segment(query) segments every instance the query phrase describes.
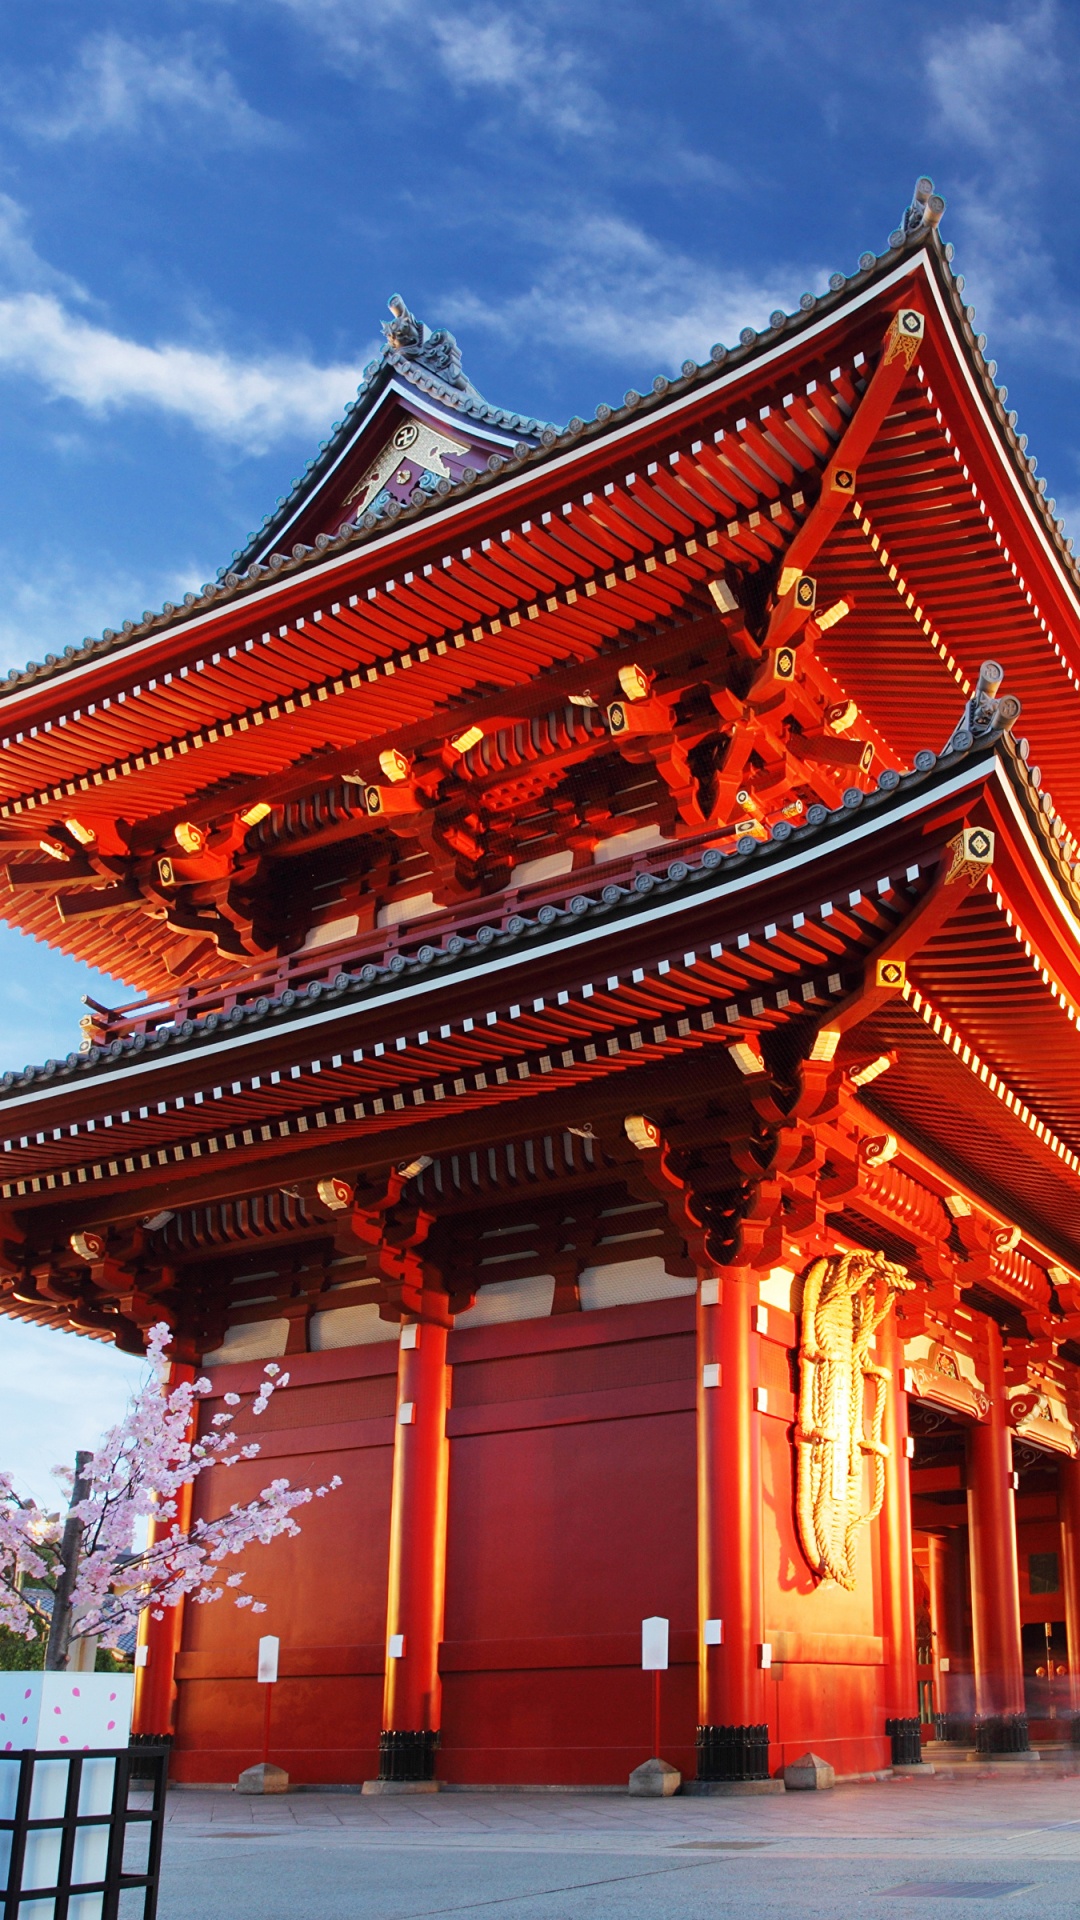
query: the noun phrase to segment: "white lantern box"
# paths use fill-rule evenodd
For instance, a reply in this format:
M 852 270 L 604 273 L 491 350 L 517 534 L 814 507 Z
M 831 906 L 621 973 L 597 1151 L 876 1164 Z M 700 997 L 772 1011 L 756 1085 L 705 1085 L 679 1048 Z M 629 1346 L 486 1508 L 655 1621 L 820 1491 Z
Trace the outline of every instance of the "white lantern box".
M 134 1695 L 134 1675 L 130 1673 L 21 1672 L 0 1672 L 0 1752 L 28 1749 L 47 1751 L 127 1748 Z

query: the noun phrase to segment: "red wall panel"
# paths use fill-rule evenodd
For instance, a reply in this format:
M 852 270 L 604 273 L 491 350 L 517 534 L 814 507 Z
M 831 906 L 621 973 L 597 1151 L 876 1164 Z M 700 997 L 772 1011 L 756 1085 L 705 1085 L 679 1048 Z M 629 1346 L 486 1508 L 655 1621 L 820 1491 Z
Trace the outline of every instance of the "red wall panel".
M 463 1331 L 450 1336 L 453 1376 L 441 1776 L 448 1783 L 620 1784 L 652 1748 L 652 1684 L 640 1671 L 640 1621 L 657 1612 L 672 1622 L 672 1666 L 662 1680 L 662 1752 L 693 1777 L 697 1658 L 694 1302 L 682 1299 Z M 376 1773 L 381 1712 L 396 1344 L 389 1343 L 289 1358 L 293 1385 L 273 1398 L 264 1421 L 244 1421 L 264 1444 L 259 1460 L 208 1475 L 200 1487 L 201 1512 L 248 1497 L 277 1473 L 312 1486 L 339 1472 L 343 1488 L 298 1512 L 301 1536 L 246 1555 L 248 1584 L 268 1605 L 259 1617 L 225 1602 L 187 1609 L 181 1657 L 176 1776 L 184 1780 L 230 1780 L 261 1754 L 263 1695 L 254 1677 L 259 1634 L 276 1633 L 282 1641 L 281 1674 L 274 1696 L 272 1755 L 298 1781 L 357 1782 Z M 878 1527 L 863 1535 L 857 1592 L 813 1583 L 798 1546 L 794 1519 L 790 1371 L 782 1342 L 762 1341 L 770 1411 L 762 1417 L 765 1618 L 778 1661 L 767 1690 L 774 1770 L 812 1746 L 845 1774 L 887 1765 Z M 251 1391 L 262 1370 L 255 1364 L 220 1369 L 214 1389 Z
M 180 1660 L 175 1777 L 181 1780 L 231 1780 L 262 1755 L 264 1692 L 255 1679 L 258 1638 L 271 1632 L 281 1640 L 281 1678 L 275 1689 L 272 1717 L 272 1755 L 297 1781 L 359 1781 L 376 1771 L 381 1710 L 396 1343 L 289 1358 L 290 1386 L 273 1396 L 265 1417 L 237 1419 L 238 1432 L 250 1431 L 263 1445 L 259 1458 L 206 1474 L 197 1484 L 196 1516 L 251 1498 L 272 1478 L 284 1476 L 295 1486 L 315 1486 L 340 1473 L 342 1488 L 297 1510 L 300 1537 L 253 1547 L 235 1563 L 247 1572 L 246 1587 L 267 1605 L 263 1614 L 237 1609 L 228 1597 L 209 1606 L 187 1606 Z M 204 1403 L 204 1422 L 220 1409 L 224 1391 L 249 1392 L 261 1377 L 260 1365 L 223 1367 L 214 1374 L 215 1397 Z

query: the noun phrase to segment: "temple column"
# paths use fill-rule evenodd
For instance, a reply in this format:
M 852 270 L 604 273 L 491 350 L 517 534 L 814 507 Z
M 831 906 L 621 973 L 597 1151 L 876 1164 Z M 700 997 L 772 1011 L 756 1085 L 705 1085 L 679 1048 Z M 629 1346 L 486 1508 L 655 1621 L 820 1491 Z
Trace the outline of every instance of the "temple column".
M 989 1416 L 985 1422 L 971 1425 L 967 1434 L 968 1505 L 977 1745 L 982 1752 L 1027 1751 L 1029 1742 L 1025 1706 L 1011 1440 L 1007 1418 L 1001 1334 L 995 1323 L 987 1322 Z
M 447 1362 L 448 1313 L 445 1295 L 424 1291 L 422 1314 L 403 1323 L 400 1335 L 390 1536 L 385 1680 L 379 1780 L 365 1783 L 364 1791 L 384 1789 L 435 1790 L 434 1767 L 441 1721 L 441 1685 L 438 1666 L 444 1614 L 448 1468 L 446 1425 L 450 1372 Z
M 1067 1631 L 1070 1707 L 1073 1712 L 1080 1712 L 1080 1459 L 1062 1459 L 1059 1463 L 1059 1514 L 1061 1534 L 1061 1568 Z
M 889 1313 L 878 1331 L 878 1359 L 889 1375 L 882 1436 L 888 1450 L 885 1466 L 885 1491 L 879 1526 L 881 1562 L 883 1629 L 887 1652 L 886 1678 L 886 1730 L 891 1740 L 893 1765 L 922 1764 L 922 1756 L 918 1709 L 918 1687 L 907 1404 L 903 1383 L 901 1346 L 894 1311 Z
M 725 1268 L 722 1279 L 706 1276 L 699 1281 L 697 1313 L 697 1359 L 699 1662 L 698 1778 L 703 1781 L 768 1779 L 768 1731 L 762 1663 L 763 1624 L 759 1413 L 753 1404 L 757 1385 L 756 1272 L 746 1267 Z
M 182 1598 L 176 1605 L 163 1609 L 161 1619 L 155 1619 L 150 1608 L 143 1611 L 138 1621 L 132 1733 L 147 1740 L 175 1734 L 176 1691 L 175 1668 L 182 1642 L 185 1603 Z M 148 1544 L 152 1546 L 161 1535 L 168 1535 L 175 1525 L 182 1534 L 191 1530 L 195 1486 L 189 1482 L 175 1495 L 176 1515 L 164 1524 L 151 1519 L 148 1528 Z M 184 1364 L 173 1364 L 169 1369 L 168 1390 L 195 1379 L 194 1367 Z

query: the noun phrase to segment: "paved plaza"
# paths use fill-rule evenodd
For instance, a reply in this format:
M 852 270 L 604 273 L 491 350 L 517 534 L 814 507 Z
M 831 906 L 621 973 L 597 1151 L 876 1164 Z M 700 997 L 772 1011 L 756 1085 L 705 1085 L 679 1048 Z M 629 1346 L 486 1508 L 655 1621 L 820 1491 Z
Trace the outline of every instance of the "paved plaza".
M 714 1916 L 767 1914 L 770 1920 L 895 1920 L 1002 1913 L 1014 1920 L 1074 1920 L 1080 1908 L 1080 1777 L 958 1779 L 946 1777 L 847 1785 L 821 1795 L 642 1801 L 614 1794 L 456 1793 L 388 1800 L 321 1792 L 253 1800 L 222 1791 L 180 1790 L 170 1794 L 160 1920 L 438 1920 L 444 1915 L 509 1920 L 714 1920 Z

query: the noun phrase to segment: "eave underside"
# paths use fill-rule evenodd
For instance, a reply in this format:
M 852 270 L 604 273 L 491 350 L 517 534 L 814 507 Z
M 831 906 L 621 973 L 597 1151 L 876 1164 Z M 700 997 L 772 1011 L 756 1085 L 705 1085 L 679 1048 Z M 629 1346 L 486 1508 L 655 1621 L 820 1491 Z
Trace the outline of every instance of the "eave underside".
M 621 1129 L 626 1113 L 647 1113 L 680 1153 L 758 1152 L 751 1086 L 729 1050 L 737 1042 L 763 1048 L 781 1085 L 807 1057 L 815 1030 L 841 1021 L 835 1068 L 848 1119 L 824 1124 L 824 1155 L 858 1158 L 861 1133 L 879 1155 L 882 1125 L 897 1135 L 889 1163 L 941 1193 L 953 1185 L 974 1194 L 1000 1225 L 1017 1224 L 1031 1253 L 1080 1269 L 1080 1116 L 1076 1027 L 984 873 L 974 891 L 946 880 L 958 824 L 985 808 L 986 784 L 973 777 L 961 798 L 941 771 L 927 779 L 923 814 L 885 813 L 869 838 L 851 828 L 812 869 L 780 863 L 747 890 L 687 909 L 670 925 L 644 910 L 621 927 L 616 966 L 574 939 L 528 960 L 512 983 L 481 967 L 449 974 L 414 1008 L 357 1004 L 318 1032 L 289 1022 L 256 1041 L 245 1066 L 213 1045 L 82 1081 L 49 1107 L 52 1126 L 2 1142 L 7 1261 L 32 1248 L 32 1284 L 5 1283 L 4 1310 L 55 1324 L 86 1291 L 70 1235 L 90 1229 L 129 1235 L 163 1208 L 172 1218 L 138 1257 L 158 1262 L 175 1310 L 200 1312 L 204 1338 L 221 1321 L 220 1250 L 254 1240 L 301 1253 L 297 1299 L 340 1284 L 341 1234 L 314 1192 L 317 1180 L 335 1174 L 375 1203 L 394 1164 L 434 1160 L 407 1181 L 420 1212 L 455 1218 L 446 1247 L 471 1245 L 472 1213 L 509 1203 L 518 1185 L 548 1191 L 629 1181 L 627 1205 L 641 1204 L 637 1160 Z M 905 954 L 906 983 L 888 996 L 872 986 L 881 953 Z M 896 1058 L 862 1093 L 847 1076 L 880 1055 Z M 824 1213 L 838 1222 L 864 1204 L 842 1183 Z M 685 1260 L 686 1249 L 665 1239 L 664 1259 Z M 12 1121 L 26 1102 L 0 1103 Z M 885 1230 L 904 1232 L 903 1208 Z

